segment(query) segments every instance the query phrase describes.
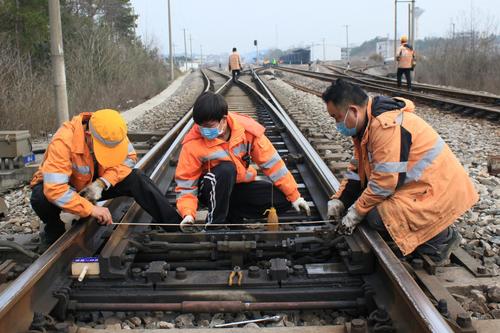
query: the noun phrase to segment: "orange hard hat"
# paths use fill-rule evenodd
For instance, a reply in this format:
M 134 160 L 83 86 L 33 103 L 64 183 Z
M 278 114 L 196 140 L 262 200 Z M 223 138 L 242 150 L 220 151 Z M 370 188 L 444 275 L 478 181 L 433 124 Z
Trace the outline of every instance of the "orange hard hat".
M 408 39 L 407 35 L 402 35 L 400 39 L 401 42 L 407 42 L 408 40 Z
M 127 125 L 123 117 L 117 111 L 109 109 L 95 111 L 92 115 L 89 122 L 89 129 L 93 139 L 93 146 L 96 159 L 102 165 L 106 167 L 112 167 L 123 163 L 127 156 L 128 152 Z

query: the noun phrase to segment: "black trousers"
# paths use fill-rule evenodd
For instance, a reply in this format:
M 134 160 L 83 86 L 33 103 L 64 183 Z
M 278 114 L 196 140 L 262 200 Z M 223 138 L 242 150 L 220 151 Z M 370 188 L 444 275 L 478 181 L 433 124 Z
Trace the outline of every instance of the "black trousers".
M 400 89 L 402 86 L 402 75 L 404 74 L 405 76 L 408 89 L 409 90 L 413 89 L 412 88 L 412 87 L 411 68 L 398 68 L 397 71 L 397 84 Z
M 433 250 L 438 248 L 442 245 L 446 244 L 449 239 L 449 235 L 451 235 L 450 228 L 452 227 L 447 227 L 447 228 L 423 244 L 417 247 L 416 251 L 425 254 L 432 254 Z M 386 239 L 390 239 L 390 236 L 376 207 L 369 211 L 365 218 L 365 220 L 370 227 L 380 232 L 382 236 Z
M 240 70 L 232 70 L 232 78 L 233 82 L 237 82 L 238 80 L 238 78 L 240 74 Z
M 138 204 L 158 222 L 171 223 L 180 223 L 181 219 L 175 208 L 170 205 L 165 196 L 151 180 L 141 171 L 137 169 L 133 169 L 131 173 L 123 180 L 102 193 L 102 200 L 110 199 L 121 196 L 133 197 Z M 45 224 L 45 233 L 47 242 L 52 243 L 65 232 L 65 227 L 59 216 L 61 208 L 48 201 L 43 192 L 43 182 L 38 184 L 33 188 L 31 198 L 31 205 L 36 213 Z
M 278 213 L 283 212 L 291 208 L 291 205 L 282 192 L 270 182 L 266 181 L 256 181 L 248 183 L 240 183 L 236 184 L 236 170 L 235 165 L 231 162 L 221 162 L 202 178 L 200 186 L 200 193 L 199 198 L 200 202 L 207 206 L 209 213 L 207 217 L 207 223 L 221 224 L 226 223 L 241 223 L 244 218 L 262 218 L 265 211 L 271 207 L 271 193 L 273 197 L 273 204 Z

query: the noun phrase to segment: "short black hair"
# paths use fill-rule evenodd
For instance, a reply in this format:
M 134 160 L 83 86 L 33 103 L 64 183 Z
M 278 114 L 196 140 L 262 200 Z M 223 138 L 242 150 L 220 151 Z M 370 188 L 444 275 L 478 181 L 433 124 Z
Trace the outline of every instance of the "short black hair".
M 366 93 L 362 88 L 355 84 L 350 83 L 345 80 L 341 79 L 337 79 L 322 93 L 322 98 L 326 104 L 330 100 L 336 107 L 343 108 L 350 104 L 353 104 L 359 106 L 363 106 L 367 103 L 368 97 Z
M 206 122 L 215 120 L 219 121 L 228 114 L 228 107 L 227 103 L 221 95 L 208 91 L 202 94 L 197 98 L 193 107 L 193 119 L 196 124 L 200 125 Z
M 237 48 L 235 47 L 233 47 L 232 51 L 235 52 L 237 51 Z

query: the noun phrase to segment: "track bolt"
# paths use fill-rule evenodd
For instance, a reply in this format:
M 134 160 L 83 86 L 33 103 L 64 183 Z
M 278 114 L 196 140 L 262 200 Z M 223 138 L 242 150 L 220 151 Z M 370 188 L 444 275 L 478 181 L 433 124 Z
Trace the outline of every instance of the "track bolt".
M 440 299 L 438 302 L 437 308 L 440 313 L 444 316 L 448 316 L 449 314 L 447 305 L 447 301 L 444 299 Z
M 424 264 L 423 260 L 419 258 L 416 258 L 412 260 L 411 264 L 414 269 L 421 269 L 423 268 L 423 264 Z
M 477 269 L 477 273 L 482 274 L 486 274 L 486 267 L 484 266 L 478 266 Z
M 187 269 L 184 267 L 177 267 L 176 269 L 175 278 L 181 280 L 186 278 L 187 276 Z
M 258 266 L 250 266 L 248 269 L 248 274 L 249 278 L 258 278 L 260 275 L 260 270 Z
M 367 329 L 365 320 L 361 319 L 353 319 L 351 322 L 351 333 L 365 333 L 367 332 L 366 328 Z
M 457 324 L 462 328 L 468 328 L 472 327 L 472 321 L 470 316 L 466 313 L 459 313 L 456 320 Z

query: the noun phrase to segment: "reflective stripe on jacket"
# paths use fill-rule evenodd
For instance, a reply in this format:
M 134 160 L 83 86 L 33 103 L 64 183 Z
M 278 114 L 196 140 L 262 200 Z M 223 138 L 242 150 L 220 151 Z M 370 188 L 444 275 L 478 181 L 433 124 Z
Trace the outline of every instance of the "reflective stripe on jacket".
M 409 254 L 419 245 L 435 236 L 476 203 L 478 199 L 478 195 L 467 173 L 444 141 L 432 127 L 414 113 L 414 105 L 411 101 L 400 98 L 395 99 L 379 96 L 369 100 L 367 111 L 368 123 L 361 139 L 353 138 L 357 166 L 351 165 L 348 177 L 358 177 L 363 191 L 355 203 L 356 210 L 364 216 L 373 208 L 377 208 L 389 233 L 405 255 Z M 340 198 L 346 189 L 347 178 L 334 197 Z
M 232 70 L 240 70 L 242 67 L 241 60 L 240 56 L 238 52 L 233 52 L 229 57 L 229 69 Z
M 66 211 L 85 217 L 90 215 L 94 205 L 77 193 L 92 182 L 94 175 L 94 161 L 86 141 L 83 123 L 89 120 L 93 113 L 81 113 L 63 124 L 56 133 L 48 146 L 42 163 L 31 181 L 31 187 L 43 181 L 43 191 L 49 201 Z M 137 159 L 135 151 L 131 143 L 129 142 L 128 156 L 122 164 L 114 167 L 105 168 L 99 164 L 98 171 L 98 176 L 105 179 L 109 184 L 114 185 L 118 183 L 128 176 L 135 165 Z
M 404 68 L 402 69 L 412 68 L 413 64 L 414 54 L 414 52 L 411 47 L 406 44 L 404 44 L 399 47 L 397 54 L 398 56 L 398 68 Z
M 248 152 L 253 161 L 285 195 L 289 201 L 293 202 L 300 196 L 295 180 L 271 142 L 264 134 L 265 128 L 251 118 L 237 113 L 229 112 L 227 118 L 228 125 L 232 131 L 228 142 L 217 138 L 211 141 L 201 136 L 198 125 L 195 125 L 185 137 L 177 166 L 175 178 L 177 185 L 176 189 L 177 195 L 177 207 L 182 217 L 189 215 L 195 216 L 198 205 L 198 181 L 202 175 L 223 161 L 232 161 L 236 168 L 236 183 L 251 182 L 255 180 L 257 172 L 252 166 L 247 166 L 243 158 Z

